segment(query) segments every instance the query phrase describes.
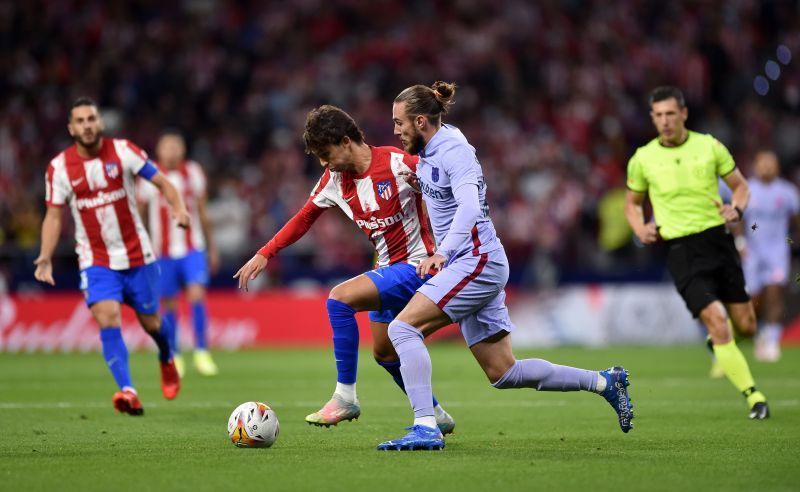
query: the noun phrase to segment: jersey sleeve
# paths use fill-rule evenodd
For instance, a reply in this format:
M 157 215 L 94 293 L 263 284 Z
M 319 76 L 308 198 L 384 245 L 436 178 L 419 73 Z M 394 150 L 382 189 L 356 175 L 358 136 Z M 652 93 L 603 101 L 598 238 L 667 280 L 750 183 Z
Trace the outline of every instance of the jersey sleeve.
M 442 166 L 444 171 L 450 180 L 450 185 L 454 193 L 462 186 L 469 184 L 479 186 L 479 176 L 475 153 L 463 146 L 458 146 L 449 149 L 442 159 Z
M 648 183 L 643 172 L 641 163 L 636 154 L 629 160 L 627 170 L 627 177 L 626 186 L 632 191 L 639 193 L 645 193 L 649 187 Z
M 727 148 L 720 142 L 717 139 L 713 138 L 712 146 L 712 150 L 716 163 L 716 171 L 717 175 L 723 177 L 731 173 L 736 167 L 734 160 Z
M 325 210 L 325 208 L 321 208 L 314 203 L 312 198 L 309 198 L 305 205 L 287 223 L 279 232 L 257 252 L 268 259 L 277 255 L 279 251 L 294 243 L 305 235 L 316 220 Z
M 330 172 L 327 168 L 312 191 L 310 197 L 310 201 L 319 208 L 329 208 L 338 206 L 334 198 L 335 196 L 335 185 Z
M 48 206 L 60 207 L 66 204 L 72 194 L 72 189 L 67 180 L 66 172 L 62 168 L 58 168 L 51 162 L 48 167 L 45 177 L 45 201 Z
M 149 158 L 146 152 L 128 140 L 115 141 L 118 154 L 122 162 L 121 163 L 124 171 L 129 172 L 133 175 L 138 175 L 150 181 L 159 170 Z

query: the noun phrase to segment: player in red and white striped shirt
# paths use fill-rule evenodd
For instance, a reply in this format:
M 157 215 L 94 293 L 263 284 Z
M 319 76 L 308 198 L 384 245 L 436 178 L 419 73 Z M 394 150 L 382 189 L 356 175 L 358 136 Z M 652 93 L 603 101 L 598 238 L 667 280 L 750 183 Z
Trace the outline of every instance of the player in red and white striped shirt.
M 69 205 L 75 223 L 76 246 L 81 272 L 81 288 L 84 292 L 87 304 L 99 325 L 104 357 L 120 389 L 112 399 L 116 410 L 139 416 L 143 410 L 131 380 L 128 364 L 128 353 L 120 331 L 120 305 L 123 301 L 134 309 L 141 324 L 158 346 L 162 380 L 162 392 L 167 399 L 175 398 L 181 386 L 167 339 L 161 332 L 161 320 L 158 313 L 159 299 L 159 274 L 151 244 L 137 211 L 133 184 L 137 175 L 149 180 L 163 193 L 172 206 L 173 215 L 179 224 L 188 225 L 189 217 L 180 196 L 175 189 L 148 159 L 146 153 L 127 140 L 103 137 L 103 123 L 96 104 L 90 98 L 79 98 L 71 106 L 68 129 L 75 143 L 50 161 L 46 176 L 46 199 L 48 207 L 42 227 L 41 252 L 35 263 L 37 280 L 54 285 L 51 260 L 61 232 L 62 206 Z
M 219 258 L 214 243 L 207 211 L 206 177 L 200 165 L 196 162 L 186 159 L 186 146 L 182 135 L 174 132 L 167 132 L 160 137 L 156 150 L 159 169 L 175 187 L 182 196 L 192 219 L 189 227 L 181 228 L 171 219 L 168 204 L 156 187 L 145 181 L 138 189 L 142 215 L 148 217 L 148 224 L 161 272 L 161 291 L 164 319 L 169 322 L 164 326 L 176 327 L 168 334 L 179 373 L 183 376 L 184 362 L 179 352 L 178 336 L 177 297 L 181 288 L 185 288 L 186 298 L 190 305 L 195 338 L 194 365 L 199 374 L 210 376 L 216 375 L 219 371 L 208 350 L 207 337 L 208 318 L 205 298 L 209 275 L 209 266 L 212 273 L 217 270 Z
M 317 156 L 325 170 L 305 206 L 235 275 L 242 289 L 265 268 L 270 258 L 302 237 L 325 210 L 338 206 L 360 228 L 374 245 L 377 253 L 376 268 L 334 287 L 329 296 L 327 307 L 333 333 L 334 352 L 337 368 L 337 385 L 333 397 L 322 409 L 305 417 L 310 424 L 325 426 L 335 425 L 342 420 L 352 420 L 361 414 L 355 387 L 357 367 L 358 335 L 355 312 L 369 311 L 374 342 L 373 351 L 376 361 L 390 373 L 398 385 L 405 391 L 398 358 L 387 335 L 388 324 L 405 305 L 424 281 L 416 275 L 416 265 L 433 253 L 434 243 L 420 195 L 407 183 L 406 174 L 414 174 L 418 159 L 394 147 L 373 147 L 366 144 L 362 133 L 353 119 L 341 109 L 326 105 L 311 111 L 307 117 L 304 138 L 307 150 Z M 438 424 L 444 433 L 452 432 L 455 424 L 434 398 Z

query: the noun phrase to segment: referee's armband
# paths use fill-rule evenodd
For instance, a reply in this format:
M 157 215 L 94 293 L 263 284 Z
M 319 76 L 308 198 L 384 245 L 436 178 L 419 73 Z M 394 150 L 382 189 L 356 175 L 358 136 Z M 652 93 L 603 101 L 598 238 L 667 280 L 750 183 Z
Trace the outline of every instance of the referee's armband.
M 150 180 L 158 173 L 158 169 L 151 160 L 148 159 L 144 164 L 137 174 L 145 179 Z

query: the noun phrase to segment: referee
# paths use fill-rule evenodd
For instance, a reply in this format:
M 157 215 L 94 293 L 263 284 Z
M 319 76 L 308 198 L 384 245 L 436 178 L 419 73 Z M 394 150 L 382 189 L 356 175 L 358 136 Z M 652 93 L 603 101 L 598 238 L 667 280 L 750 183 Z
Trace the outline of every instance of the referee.
M 754 309 L 746 290 L 739 255 L 724 224 L 741 220 L 749 199 L 749 188 L 726 147 L 712 136 L 691 131 L 685 127 L 688 112 L 682 92 L 673 86 L 658 87 L 649 95 L 650 114 L 659 136 L 635 152 L 628 165 L 625 215 L 633 231 L 643 244 L 652 244 L 662 237 L 668 246 L 667 265 L 676 287 L 694 317 L 700 319 L 708 330 L 718 364 L 728 378 L 747 400 L 750 419 L 765 419 L 770 417 L 765 395 L 757 390 L 746 360 L 734 341 L 728 316 L 739 333 L 748 336 L 755 334 L 756 328 Z M 730 205 L 723 205 L 718 192 L 718 177 L 722 177 L 733 193 Z M 656 221 L 645 223 L 642 205 L 648 194 Z

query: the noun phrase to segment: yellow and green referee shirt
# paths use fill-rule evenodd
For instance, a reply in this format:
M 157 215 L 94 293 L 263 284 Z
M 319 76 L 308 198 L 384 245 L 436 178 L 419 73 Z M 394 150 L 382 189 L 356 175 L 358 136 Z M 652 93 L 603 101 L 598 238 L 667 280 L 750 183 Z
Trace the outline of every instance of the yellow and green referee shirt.
M 630 190 L 641 193 L 648 193 L 661 237 L 667 240 L 694 234 L 725 223 L 714 202 L 721 202 L 718 187 L 718 177 L 724 177 L 735 170 L 735 163 L 727 148 L 711 135 L 688 131 L 688 139 L 678 147 L 666 147 L 661 145 L 657 138 L 637 150 L 628 163 L 627 176 L 627 186 Z

